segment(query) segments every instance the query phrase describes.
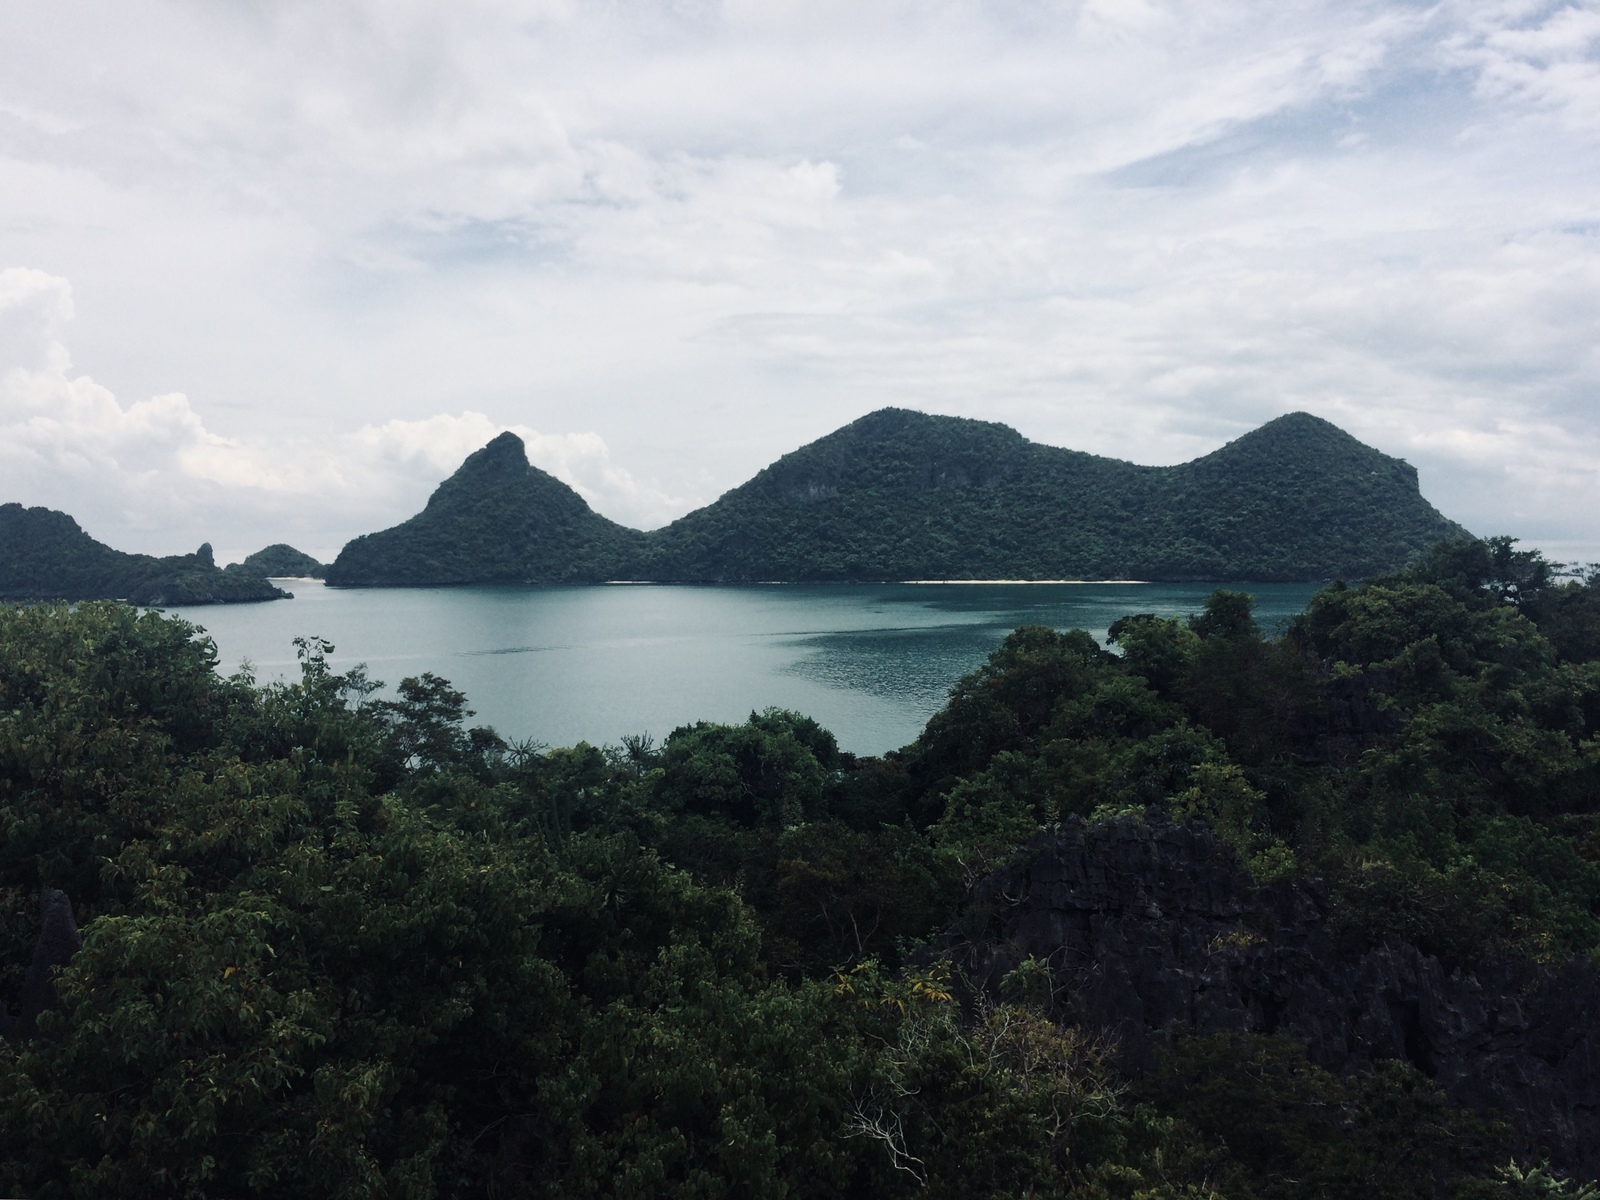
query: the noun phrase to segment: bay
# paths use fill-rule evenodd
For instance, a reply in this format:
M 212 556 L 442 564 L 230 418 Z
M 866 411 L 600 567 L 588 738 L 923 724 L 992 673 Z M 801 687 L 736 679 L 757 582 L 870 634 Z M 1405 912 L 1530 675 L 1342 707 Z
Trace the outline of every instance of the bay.
M 247 664 L 260 682 L 298 676 L 293 638 L 317 635 L 335 644 L 328 662 L 341 671 L 364 662 L 372 676 L 390 684 L 427 671 L 446 678 L 467 695 L 477 723 L 491 725 L 505 737 L 554 745 L 617 743 L 624 735 L 649 733 L 658 741 L 679 726 L 697 720 L 736 722 L 769 705 L 801 711 L 833 731 L 846 751 L 873 755 L 907 744 L 942 705 L 952 684 L 983 661 L 1011 629 L 1026 623 L 1087 630 L 1102 641 L 1115 618 L 1135 611 L 1180 617 L 1200 610 L 1212 584 L 963 584 L 513 587 L 338 589 L 307 580 L 280 581 L 297 599 L 263 604 L 172 609 L 206 630 L 217 644 L 221 670 L 230 674 Z M 1257 597 L 1257 619 L 1269 632 L 1281 629 L 1320 584 L 1232 584 Z

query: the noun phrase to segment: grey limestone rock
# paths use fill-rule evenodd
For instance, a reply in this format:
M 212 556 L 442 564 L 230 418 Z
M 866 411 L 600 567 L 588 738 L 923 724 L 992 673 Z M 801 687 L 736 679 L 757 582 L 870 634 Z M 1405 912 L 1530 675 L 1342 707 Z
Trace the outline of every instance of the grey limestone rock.
M 82 939 L 75 923 L 70 902 L 66 894 L 59 889 L 44 888 L 40 898 L 41 929 L 22 988 L 17 1017 L 11 1018 L 0 1005 L 0 1034 L 14 1041 L 25 1041 L 37 1034 L 37 1017 L 43 1012 L 60 1004 L 54 980 L 59 969 L 67 965 L 82 945 Z

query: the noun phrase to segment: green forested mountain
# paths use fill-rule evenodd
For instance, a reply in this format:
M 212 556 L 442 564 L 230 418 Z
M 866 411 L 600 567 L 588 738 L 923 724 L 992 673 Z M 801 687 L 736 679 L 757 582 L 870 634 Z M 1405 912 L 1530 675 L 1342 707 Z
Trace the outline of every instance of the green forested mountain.
M 1600 580 L 1560 582 L 1541 559 L 1499 540 L 1443 545 L 1409 571 L 1322 591 L 1283 637 L 1263 637 L 1245 594 L 1219 591 L 1188 621 L 1135 615 L 1116 624 L 1114 654 L 1080 631 L 1017 629 L 901 752 L 857 759 L 804 715 L 769 709 L 738 725 L 700 723 L 612 748 L 515 746 L 466 722 L 465 696 L 429 674 L 380 699 L 365 672 L 333 673 L 317 638 L 301 639 L 301 679 L 264 686 L 215 673 L 216 649 L 190 624 L 112 604 L 0 606 L 0 1194 L 56 1198 L 759 1197 L 1112 1200 L 1593 1200 L 1600 1153 L 1594 1066 L 1600 1051 Z
M 16 503 L 0 504 L 0 599 L 124 599 L 137 604 L 160 606 L 261 601 L 288 597 L 258 574 L 239 568 L 217 569 L 208 543 L 191 555 L 157 557 L 119 552 L 89 537 L 68 514 L 40 507 L 26 508 Z
M 285 543 L 275 543 L 246 557 L 241 563 L 231 564 L 225 569 L 264 578 L 324 578 L 327 567 L 312 557 Z
M 124 598 L 150 604 L 188 604 L 276 598 L 266 576 L 313 576 L 344 586 L 597 582 L 618 578 L 708 582 L 1014 578 L 1138 578 L 1160 580 L 1295 580 L 1363 576 L 1404 565 L 1435 540 L 1463 533 L 1421 498 L 1414 468 L 1365 446 L 1325 421 L 1300 413 L 1278 419 L 1206 457 L 1174 467 L 1148 467 L 1032 443 L 1003 425 L 886 408 L 784 457 L 720 499 L 651 534 L 628 529 L 596 514 L 574 490 L 528 463 L 521 439 L 505 432 L 473 455 L 437 489 L 422 512 L 397 527 L 351 540 L 329 568 L 285 544 L 272 545 L 219 573 L 206 554 L 161 559 L 120 553 L 89 538 L 66 513 L 0 505 L 0 598 Z
M 328 583 L 352 586 L 421 585 L 517 582 L 547 583 L 600 581 L 617 577 L 618 571 L 641 547 L 646 536 L 598 516 L 574 490 L 528 463 L 522 441 L 510 432 L 501 434 L 472 456 L 433 493 L 423 511 L 401 525 L 350 541 L 327 571 Z
M 878 411 L 780 459 L 748 482 L 652 536 L 640 575 L 647 578 L 727 580 L 855 580 L 973 578 L 1094 578 L 1283 580 L 1358 577 L 1398 567 L 1439 539 L 1462 532 L 1421 498 L 1414 469 L 1365 446 L 1325 421 L 1300 413 L 1280 418 L 1203 458 L 1171 468 L 1148 467 L 1033 443 L 1003 425 L 892 409 Z
M 1327 422 L 1305 414 L 1286 415 L 1202 458 L 1174 467 L 1148 467 L 1033 443 L 1004 425 L 885 408 L 783 457 L 745 484 L 661 530 L 642 535 L 605 521 L 556 480 L 523 464 L 519 441 L 505 433 L 440 488 L 423 513 L 400 527 L 349 543 L 328 578 L 346 584 L 643 579 L 674 581 L 815 581 L 992 578 L 1135 578 L 1161 580 L 1298 580 L 1366 576 L 1399 567 L 1441 538 L 1463 534 L 1420 496 L 1415 469 L 1364 445 Z

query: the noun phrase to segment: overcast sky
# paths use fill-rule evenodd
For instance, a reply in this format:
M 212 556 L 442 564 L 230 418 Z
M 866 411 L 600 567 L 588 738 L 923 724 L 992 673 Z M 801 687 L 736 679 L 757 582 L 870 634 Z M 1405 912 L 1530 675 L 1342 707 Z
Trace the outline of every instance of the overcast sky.
M 224 560 L 282 539 L 329 558 L 348 537 L 403 520 L 465 455 L 504 427 L 524 434 L 533 457 L 618 521 L 653 527 L 715 497 L 784 452 L 884 404 L 1004 421 L 1036 440 L 1157 465 L 1191 459 L 1282 413 L 1304 408 L 1419 466 L 1424 495 L 1477 533 L 1511 532 L 1564 556 L 1600 557 L 1600 3 L 878 2 L 871 0 L 496 3 L 489 0 L 7 0 L 0 8 L 0 499 L 62 508 L 115 547 L 171 554 L 210 539 Z

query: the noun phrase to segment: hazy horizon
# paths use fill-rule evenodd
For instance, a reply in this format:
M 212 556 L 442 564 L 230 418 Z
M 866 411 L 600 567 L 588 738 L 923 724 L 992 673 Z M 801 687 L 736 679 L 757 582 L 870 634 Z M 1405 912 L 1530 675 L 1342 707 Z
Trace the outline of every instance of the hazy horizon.
M 469 453 L 508 427 L 525 438 L 532 458 L 618 522 L 654 528 L 714 498 L 789 451 L 884 405 L 1005 422 L 1035 441 L 1158 466 L 1193 459 L 1287 411 L 1308 410 L 1419 469 L 1424 496 L 1477 534 L 1509 533 L 1566 560 L 1600 557 L 1600 5 L 1545 2 L 1274 4 L 883 2 L 375 3 L 16 0 L 0 16 L 0 497 L 64 510 L 117 549 L 174 554 L 210 540 L 222 562 L 280 540 L 327 558 L 350 537 L 403 521 Z

